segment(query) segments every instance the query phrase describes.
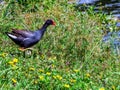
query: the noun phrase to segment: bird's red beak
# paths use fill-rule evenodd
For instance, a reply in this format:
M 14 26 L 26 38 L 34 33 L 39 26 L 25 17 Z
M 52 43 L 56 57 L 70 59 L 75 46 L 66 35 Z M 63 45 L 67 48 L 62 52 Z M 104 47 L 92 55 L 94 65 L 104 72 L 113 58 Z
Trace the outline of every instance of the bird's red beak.
M 56 25 L 57 24 L 53 21 L 52 25 Z

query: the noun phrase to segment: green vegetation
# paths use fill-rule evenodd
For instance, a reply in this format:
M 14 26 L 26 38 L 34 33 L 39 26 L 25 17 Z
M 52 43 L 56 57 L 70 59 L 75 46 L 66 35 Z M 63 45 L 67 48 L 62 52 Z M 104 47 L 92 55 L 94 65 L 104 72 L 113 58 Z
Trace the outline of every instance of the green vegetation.
M 11 0 L 4 5 L 5 6 L 0 5 L 0 31 L 1 29 L 0 36 L 0 77 L 0 89 L 5 90 L 9 89 L 12 90 L 31 89 L 36 90 L 40 89 L 41 90 L 87 90 L 120 90 L 120 63 L 119 56 L 112 54 L 109 48 L 102 47 L 102 35 L 101 29 L 105 26 L 101 23 L 107 23 L 106 15 L 99 13 L 95 13 L 91 8 L 84 13 L 76 9 L 73 4 L 68 4 L 66 0 L 56 1 L 58 0 L 39 0 L 36 2 L 32 1 L 30 4 L 26 4 L 19 2 L 20 3 Z M 25 58 L 22 52 L 18 50 L 18 46 L 13 43 L 13 42 L 3 33 L 7 31 L 11 31 L 11 28 L 24 29 L 31 30 L 35 30 L 41 27 L 48 18 L 53 19 L 56 23 L 56 27 L 49 26 L 44 36 L 40 42 L 36 45 L 35 45 L 31 55 L 27 55 L 27 52 Z M 22 0 L 17 0 L 20 1 Z

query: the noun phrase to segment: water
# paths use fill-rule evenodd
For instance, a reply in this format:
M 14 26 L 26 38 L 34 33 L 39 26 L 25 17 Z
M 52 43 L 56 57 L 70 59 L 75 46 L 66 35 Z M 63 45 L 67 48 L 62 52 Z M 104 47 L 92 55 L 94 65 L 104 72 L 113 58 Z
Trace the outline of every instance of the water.
M 116 18 L 114 19 L 120 20 L 120 0 L 78 0 L 77 4 L 78 8 L 79 9 L 84 11 L 85 10 L 91 6 L 92 5 L 94 5 L 95 6 L 94 11 L 96 12 L 100 12 L 104 13 L 108 15 L 112 15 Z M 119 55 L 120 55 L 120 29 L 119 31 L 109 32 L 109 30 L 107 34 L 103 36 L 102 41 L 104 44 L 109 45 L 110 43 L 110 47 L 112 51 Z M 117 22 L 116 25 L 116 27 L 120 27 L 120 22 Z
M 120 17 L 120 0 L 78 0 L 77 3 L 78 6 L 81 6 L 82 4 L 86 4 L 90 6 L 90 5 L 94 5 L 95 7 L 94 11 L 95 10 L 96 12 L 100 12 L 98 11 L 102 10 L 102 12 L 107 14 L 111 14 L 117 17 Z
M 105 45 L 110 45 L 111 50 L 116 54 L 120 55 L 120 31 L 115 31 L 117 32 L 109 32 L 105 35 L 103 37 L 102 41 L 104 45 L 107 44 Z

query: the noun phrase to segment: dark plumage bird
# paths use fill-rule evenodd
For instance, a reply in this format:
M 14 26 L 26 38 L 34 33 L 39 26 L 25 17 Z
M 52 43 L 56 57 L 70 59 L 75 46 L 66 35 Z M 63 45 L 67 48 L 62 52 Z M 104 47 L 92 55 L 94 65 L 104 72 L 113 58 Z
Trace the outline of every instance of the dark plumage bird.
M 6 32 L 7 36 L 12 40 L 18 45 L 20 46 L 21 50 L 24 49 L 28 48 L 34 45 L 39 42 L 39 41 L 43 36 L 46 30 L 49 25 L 55 25 L 55 22 L 53 20 L 49 19 L 44 23 L 44 24 L 41 29 L 34 31 L 20 30 L 13 29 L 12 32 Z

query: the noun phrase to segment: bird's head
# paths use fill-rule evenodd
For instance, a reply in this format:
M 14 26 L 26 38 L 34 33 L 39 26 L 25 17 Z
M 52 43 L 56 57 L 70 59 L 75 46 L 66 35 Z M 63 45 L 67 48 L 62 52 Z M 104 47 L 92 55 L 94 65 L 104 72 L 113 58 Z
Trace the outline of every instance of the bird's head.
M 45 22 L 49 25 L 55 25 L 55 22 L 53 20 L 49 19 Z

